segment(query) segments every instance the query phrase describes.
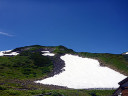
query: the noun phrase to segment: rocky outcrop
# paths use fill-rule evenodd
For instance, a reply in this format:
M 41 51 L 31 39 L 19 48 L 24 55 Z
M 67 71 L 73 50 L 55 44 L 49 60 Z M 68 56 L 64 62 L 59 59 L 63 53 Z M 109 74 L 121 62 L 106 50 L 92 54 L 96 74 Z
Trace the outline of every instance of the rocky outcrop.
M 62 72 L 63 71 L 64 71 L 63 67 L 65 66 L 65 63 L 60 57 L 66 54 L 57 54 L 53 57 L 49 57 L 53 62 L 54 67 L 53 72 L 49 75 L 52 76 L 53 76 Z

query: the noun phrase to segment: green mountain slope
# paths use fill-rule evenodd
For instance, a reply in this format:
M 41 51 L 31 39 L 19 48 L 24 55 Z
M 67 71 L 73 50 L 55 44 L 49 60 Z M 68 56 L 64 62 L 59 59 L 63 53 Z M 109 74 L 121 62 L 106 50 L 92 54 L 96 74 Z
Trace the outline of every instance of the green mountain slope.
M 98 91 L 91 90 L 93 91 L 77 90 L 71 90 L 69 89 L 65 90 L 65 88 L 56 86 L 48 86 L 44 85 L 36 84 L 33 82 L 34 80 L 46 78 L 48 76 L 52 73 L 53 73 L 55 66 L 58 66 L 54 64 L 57 62 L 58 62 L 58 56 L 60 56 L 67 53 L 70 54 L 78 55 L 83 57 L 87 57 L 97 59 L 100 61 L 102 67 L 103 66 L 107 66 L 122 73 L 126 75 L 128 75 L 128 55 L 117 54 L 99 53 L 78 52 L 76 52 L 63 46 L 47 46 L 34 45 L 30 46 L 27 46 L 14 49 L 12 52 L 17 52 L 20 54 L 16 56 L 1 56 L 0 59 L 0 96 L 29 96 L 39 94 L 52 94 L 50 95 L 45 95 L 48 96 L 107 96 L 112 94 L 113 90 L 103 91 Z M 49 51 L 56 54 L 54 57 L 44 56 L 43 56 L 41 51 Z M 54 90 L 50 91 L 48 91 L 52 89 L 59 89 L 58 91 Z

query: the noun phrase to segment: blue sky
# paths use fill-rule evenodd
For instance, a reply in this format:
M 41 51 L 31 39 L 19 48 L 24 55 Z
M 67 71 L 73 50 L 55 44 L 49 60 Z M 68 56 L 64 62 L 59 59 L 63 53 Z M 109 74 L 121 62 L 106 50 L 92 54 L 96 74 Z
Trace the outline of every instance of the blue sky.
M 4 50 L 11 49 L 18 47 L 21 47 L 29 45 L 34 45 L 36 44 L 46 46 L 50 46 L 63 45 L 74 50 L 78 52 L 82 52 L 105 53 L 111 53 L 118 54 L 123 52 L 128 51 L 128 0 L 0 0 L 0 50 Z

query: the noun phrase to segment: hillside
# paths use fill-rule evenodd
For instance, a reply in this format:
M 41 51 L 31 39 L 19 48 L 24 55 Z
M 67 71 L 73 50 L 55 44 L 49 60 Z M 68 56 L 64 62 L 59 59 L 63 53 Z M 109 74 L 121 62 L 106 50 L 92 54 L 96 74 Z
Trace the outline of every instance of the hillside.
M 4 94 L 1 96 L 7 96 L 11 94 L 12 94 L 12 96 L 16 95 L 18 96 L 24 93 L 18 92 L 20 91 L 24 92 L 24 90 L 27 90 L 27 92 L 23 94 L 25 94 L 34 95 L 43 93 L 42 89 L 45 89 L 46 91 L 50 89 L 59 89 L 60 90 L 59 93 L 58 93 L 54 90 L 50 93 L 53 94 L 50 96 L 61 96 L 59 95 L 53 95 L 55 94 L 67 94 L 63 96 L 72 96 L 68 94 L 71 94 L 70 91 L 66 90 L 63 89 L 65 89 L 64 87 L 54 86 L 45 85 L 39 84 L 34 83 L 35 80 L 43 79 L 49 77 L 49 76 L 53 76 L 62 72 L 63 70 L 62 69 L 65 65 L 63 60 L 60 59 L 60 57 L 65 55 L 66 54 L 78 55 L 78 56 L 82 57 L 86 57 L 95 59 L 99 60 L 101 66 L 106 66 L 115 70 L 127 76 L 128 76 L 128 72 L 127 68 L 128 64 L 128 55 L 126 54 L 118 54 L 98 53 L 78 52 L 76 52 L 63 46 L 46 46 L 34 45 L 32 46 L 28 46 L 17 48 L 16 49 L 0 53 L 0 90 L 1 94 Z M 79 91 L 79 94 L 84 94 L 84 95 L 85 96 L 94 96 L 90 94 L 100 94 L 95 96 L 106 96 L 101 94 L 103 92 L 103 93 L 107 95 L 107 91 L 106 92 L 100 91 L 85 91 L 81 90 L 83 91 Z M 76 94 L 77 91 L 76 90 L 72 90 L 72 93 L 75 94 Z M 110 95 L 113 91 L 109 90 L 111 91 L 108 90 L 111 93 L 109 93 Z M 47 50 L 50 53 L 48 54 L 47 55 Z M 47 56 L 50 54 L 52 56 Z M 79 96 L 83 96 L 83 95 L 79 95 Z M 48 92 L 43 92 L 46 93 Z
M 55 85 L 61 86 L 65 86 L 69 88 L 78 89 L 95 89 L 93 88 L 100 89 L 105 89 L 118 88 L 118 82 L 126 78 L 127 77 L 107 67 L 103 67 L 99 64 L 98 60 L 87 58 L 83 58 L 76 55 L 67 54 L 65 55 L 60 57 L 65 63 L 65 67 L 62 69 L 65 70 L 61 73 L 45 79 L 36 81 L 36 83 Z

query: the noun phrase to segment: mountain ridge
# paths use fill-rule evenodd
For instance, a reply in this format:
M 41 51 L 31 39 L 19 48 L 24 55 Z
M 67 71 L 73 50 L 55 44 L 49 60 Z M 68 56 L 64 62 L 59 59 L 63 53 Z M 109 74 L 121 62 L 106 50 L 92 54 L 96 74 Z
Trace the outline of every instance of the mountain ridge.
M 124 53 L 128 53 L 127 52 L 120 54 L 103 53 L 98 53 L 82 52 L 75 52 L 74 50 L 70 49 L 69 49 L 66 47 L 61 45 L 57 46 L 46 46 L 36 45 L 32 45 L 30 46 L 19 47 L 14 49 L 9 52 L 4 52 L 6 53 L 17 52 L 19 55 L 19 53 L 21 54 L 29 52 L 29 53 L 32 52 L 32 53 L 35 52 L 48 51 L 52 53 L 59 54 L 63 55 L 67 53 L 70 54 L 77 55 L 82 57 L 86 57 L 96 59 L 100 60 L 99 61 L 101 66 L 106 66 L 111 68 L 122 73 L 126 75 L 126 74 L 127 73 L 123 72 L 117 68 L 115 68 L 115 66 L 117 67 L 115 63 L 112 62 L 114 62 L 113 58 L 114 59 L 116 58 L 115 62 L 116 60 L 121 61 L 122 61 L 122 65 L 124 63 L 127 63 L 128 59 L 128 55 Z M 114 66 L 110 64 L 109 65 L 105 63 L 112 63 L 115 64 Z M 111 62 L 110 62 L 112 58 L 113 61 Z M 128 71 L 127 74 L 128 76 Z M 116 63 L 118 63 L 117 61 Z M 128 64 L 124 64 L 126 65 Z

